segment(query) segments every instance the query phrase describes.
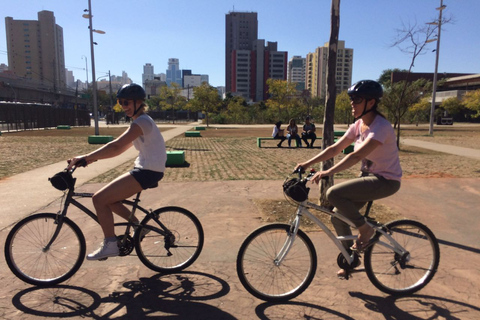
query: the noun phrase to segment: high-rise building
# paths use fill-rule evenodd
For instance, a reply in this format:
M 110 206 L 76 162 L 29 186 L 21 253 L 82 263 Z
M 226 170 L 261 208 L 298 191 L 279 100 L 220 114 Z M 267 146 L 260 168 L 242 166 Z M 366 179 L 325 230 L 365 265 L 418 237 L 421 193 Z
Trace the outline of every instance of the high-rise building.
M 150 63 L 146 63 L 143 68 L 142 80 L 142 84 L 145 89 L 145 84 L 147 80 L 153 80 L 155 75 L 154 74 L 154 66 Z
M 66 85 L 66 77 L 64 51 L 63 28 L 56 24 L 53 12 L 49 11 L 38 12 L 38 20 L 15 20 L 11 17 L 5 17 L 8 58 L 9 69 L 17 76 L 29 80 L 34 81 L 41 85 L 54 88 L 64 88 Z
M 168 68 L 166 72 L 166 82 L 169 87 L 173 83 L 177 83 L 181 88 L 182 84 L 182 72 L 179 67 L 179 59 L 173 58 L 169 58 L 168 63 Z
M 288 71 L 287 78 L 288 82 L 292 83 L 296 83 L 296 86 L 297 90 L 302 91 L 305 89 L 305 74 L 306 58 L 304 58 L 300 56 L 293 56 L 288 63 Z
M 266 83 L 267 79 L 277 79 L 286 80 L 287 76 L 287 60 L 288 52 L 277 51 L 277 42 L 268 42 L 265 47 L 265 40 L 260 39 L 255 41 L 252 50 L 233 50 L 232 57 L 231 93 L 243 96 L 246 100 L 257 101 L 262 101 L 268 98 L 267 92 L 268 88 Z
M 257 12 L 229 12 L 226 16 L 225 60 L 225 86 L 227 92 L 232 92 L 232 80 L 233 82 L 232 73 L 234 72 L 233 65 L 233 51 L 249 51 L 253 50 L 254 43 L 258 38 L 258 27 Z
M 306 72 L 305 81 L 306 87 L 310 92 L 312 97 L 320 97 L 324 98 L 326 95 L 326 85 L 328 50 L 328 42 L 322 47 L 318 47 L 314 53 L 308 53 L 306 60 Z M 353 49 L 345 48 L 345 41 L 338 41 L 336 75 L 336 92 L 339 93 L 347 89 L 351 85 L 353 66 Z

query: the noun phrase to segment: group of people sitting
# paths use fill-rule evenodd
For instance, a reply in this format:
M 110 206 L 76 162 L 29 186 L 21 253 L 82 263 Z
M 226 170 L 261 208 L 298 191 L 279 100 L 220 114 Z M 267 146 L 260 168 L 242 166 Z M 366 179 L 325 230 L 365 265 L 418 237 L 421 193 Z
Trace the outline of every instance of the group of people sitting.
M 272 136 L 275 139 L 280 139 L 280 141 L 277 145 L 277 147 L 281 147 L 283 142 L 288 139 L 288 147 L 291 147 L 291 142 L 293 138 L 296 142 L 296 147 L 302 147 L 302 139 L 305 143 L 307 148 L 313 148 L 313 145 L 316 139 L 316 135 L 315 133 L 316 129 L 314 124 L 310 122 L 310 117 L 306 116 L 305 123 L 303 126 L 303 131 L 299 135 L 299 129 L 296 124 L 295 119 L 290 119 L 289 124 L 286 129 L 287 133 L 285 137 L 284 130 L 285 129 L 281 129 L 282 122 L 280 121 L 276 123 L 273 129 Z M 310 140 L 310 143 L 307 142 Z

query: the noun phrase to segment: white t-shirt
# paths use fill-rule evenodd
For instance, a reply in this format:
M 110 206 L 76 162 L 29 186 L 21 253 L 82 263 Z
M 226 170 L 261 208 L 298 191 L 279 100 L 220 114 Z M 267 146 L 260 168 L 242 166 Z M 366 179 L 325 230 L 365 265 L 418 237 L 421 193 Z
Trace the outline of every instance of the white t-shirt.
M 164 139 L 152 118 L 145 114 L 142 114 L 131 123 L 138 125 L 142 130 L 143 134 L 133 141 L 133 145 L 139 152 L 139 154 L 135 161 L 135 167 L 137 168 L 150 170 L 158 172 L 164 172 L 167 158 Z
M 396 143 L 396 137 L 390 122 L 381 116 L 377 115 L 374 120 L 366 131 L 362 133 L 361 128 L 363 123 L 362 118 L 351 125 L 345 134 L 347 138 L 355 140 L 354 150 L 358 150 L 368 138 L 374 139 L 380 142 L 382 144 L 371 152 L 366 158 L 362 160 L 362 171 L 378 175 L 390 180 L 396 180 L 400 181 L 402 176 L 402 170 L 400 164 L 398 150 Z

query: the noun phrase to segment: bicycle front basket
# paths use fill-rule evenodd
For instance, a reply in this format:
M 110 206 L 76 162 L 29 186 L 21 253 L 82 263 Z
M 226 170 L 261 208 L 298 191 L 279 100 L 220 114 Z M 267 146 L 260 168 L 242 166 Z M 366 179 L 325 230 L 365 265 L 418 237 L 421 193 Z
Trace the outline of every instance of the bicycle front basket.
M 64 191 L 64 190 L 73 188 L 73 187 L 75 183 L 75 179 L 73 178 L 71 173 L 65 170 L 55 174 L 53 177 L 49 178 L 49 180 L 54 187 L 59 190 Z
M 308 197 L 309 192 L 310 188 L 306 187 L 306 181 L 301 181 L 297 178 L 293 178 L 284 182 L 283 187 L 284 192 L 287 196 L 293 200 L 298 202 L 302 202 L 306 200 Z

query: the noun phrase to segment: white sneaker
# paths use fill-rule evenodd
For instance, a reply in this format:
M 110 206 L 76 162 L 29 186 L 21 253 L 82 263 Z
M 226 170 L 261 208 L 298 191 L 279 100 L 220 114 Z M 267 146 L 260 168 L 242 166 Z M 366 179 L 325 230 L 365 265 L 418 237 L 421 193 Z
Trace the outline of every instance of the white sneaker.
M 103 241 L 103 242 L 97 250 L 92 253 L 87 255 L 86 259 L 89 260 L 98 260 L 105 259 L 109 257 L 119 256 L 119 250 L 118 246 L 117 241 L 110 242 L 106 240 Z

